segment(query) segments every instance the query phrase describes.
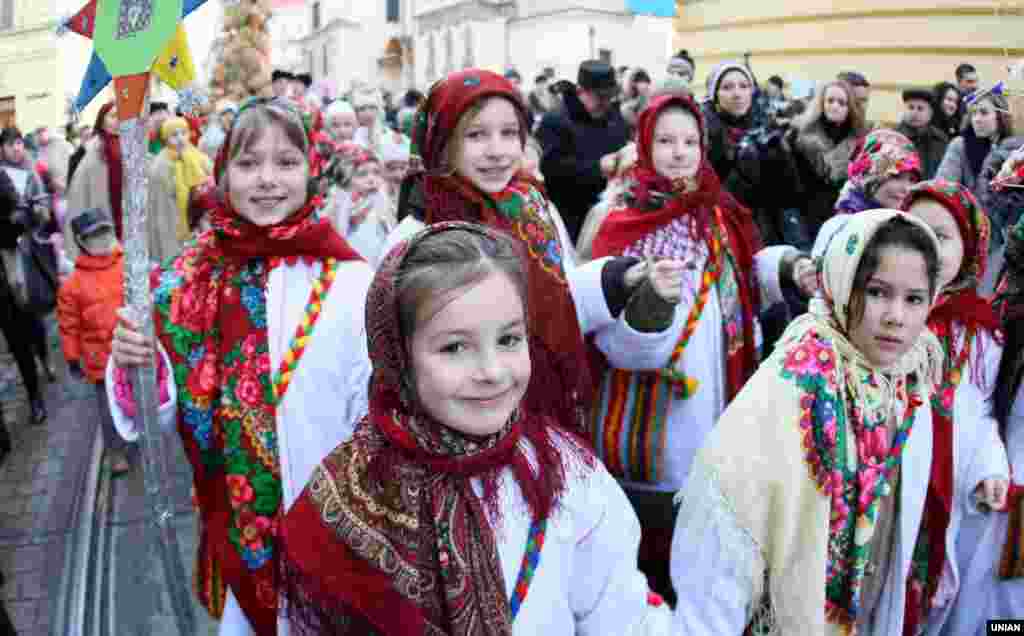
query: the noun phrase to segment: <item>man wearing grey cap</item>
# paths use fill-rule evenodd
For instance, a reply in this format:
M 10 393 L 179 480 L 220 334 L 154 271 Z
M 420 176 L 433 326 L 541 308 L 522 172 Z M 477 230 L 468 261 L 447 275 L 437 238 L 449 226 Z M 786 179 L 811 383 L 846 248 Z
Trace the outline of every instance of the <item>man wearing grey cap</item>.
M 584 218 L 606 187 L 606 180 L 600 168 L 600 159 L 619 150 L 628 142 L 627 124 L 613 102 L 620 92 L 614 69 L 607 63 L 597 60 L 587 60 L 580 65 L 577 84 L 568 88 L 562 96 L 563 107 L 545 114 L 538 128 L 537 137 L 543 149 L 540 166 L 549 196 L 561 213 L 572 241 L 576 241 Z

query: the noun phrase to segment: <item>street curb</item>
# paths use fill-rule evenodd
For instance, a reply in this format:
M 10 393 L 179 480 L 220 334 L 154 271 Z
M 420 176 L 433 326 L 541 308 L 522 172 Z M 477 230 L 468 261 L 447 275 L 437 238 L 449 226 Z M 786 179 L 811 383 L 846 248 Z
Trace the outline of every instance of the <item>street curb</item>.
M 94 613 L 89 609 L 90 586 L 90 575 L 94 567 L 98 531 L 102 531 L 102 523 L 96 514 L 102 467 L 103 449 L 102 431 L 97 427 L 93 442 L 89 470 L 82 490 L 76 498 L 72 535 L 65 545 L 64 565 L 60 583 L 60 592 L 57 598 L 56 620 L 51 634 L 55 636 L 96 636 L 98 632 L 86 629 L 87 616 Z
M 87 602 L 88 618 L 92 628 L 88 633 L 100 636 L 106 634 L 117 635 L 115 616 L 112 610 L 115 590 L 113 568 L 115 564 L 111 550 L 112 542 L 112 533 L 109 525 L 112 503 L 112 474 L 108 468 L 101 468 L 95 507 L 95 530 L 97 534 L 89 559 L 91 584 L 89 588 L 90 592 Z

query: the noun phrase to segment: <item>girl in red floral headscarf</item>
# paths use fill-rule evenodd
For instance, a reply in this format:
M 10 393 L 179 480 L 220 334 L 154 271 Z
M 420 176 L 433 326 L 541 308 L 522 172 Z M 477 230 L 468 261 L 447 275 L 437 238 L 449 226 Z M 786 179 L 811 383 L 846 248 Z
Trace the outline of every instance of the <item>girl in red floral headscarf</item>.
M 985 273 L 991 229 L 986 213 L 966 187 L 954 182 L 931 180 L 912 186 L 902 208 L 927 223 L 939 238 L 939 283 L 942 293 L 929 315 L 928 325 L 942 343 L 946 358 L 942 382 L 933 396 L 933 462 L 914 566 L 928 583 L 908 587 L 905 634 L 914 634 L 915 625 L 927 622 L 929 633 L 937 633 L 948 620 L 947 633 L 973 634 L 982 632 L 984 621 L 997 615 L 985 611 L 996 581 L 991 571 L 998 560 L 998 545 L 991 545 L 994 515 L 982 515 L 953 504 L 956 493 L 979 484 L 976 503 L 984 504 L 983 511 L 1002 508 L 1006 500 L 1008 469 L 1006 451 L 990 409 L 1002 352 L 998 318 L 989 299 L 979 296 L 977 288 Z M 971 433 L 957 437 L 956 429 Z
M 220 151 L 216 171 L 219 198 L 211 214 L 212 229 L 186 245 L 181 255 L 153 273 L 154 319 L 160 357 L 171 370 L 170 402 L 161 407 L 168 427 L 176 426 L 192 468 L 200 519 L 200 534 L 195 573 L 196 591 L 203 606 L 221 622 L 220 634 L 270 636 L 278 634 L 278 573 L 281 517 L 295 500 L 317 462 L 352 433 L 356 421 L 366 413 L 369 368 L 364 332 L 363 304 L 373 271 L 335 230 L 321 208 L 310 160 L 311 141 L 300 115 L 288 100 L 256 100 L 243 104 Z M 153 349 L 126 318 L 115 332 L 112 366 L 107 369 L 115 420 L 127 438 L 136 436 L 125 368 L 153 362 Z
M 528 110 L 518 91 L 504 78 L 487 70 L 471 69 L 450 74 L 435 84 L 417 114 L 412 133 L 413 153 L 421 156 L 425 170 L 408 176 L 402 184 L 398 205 L 399 224 L 384 250 L 429 224 L 447 221 L 469 221 L 504 231 L 521 241 L 529 253 L 528 309 L 530 313 L 531 349 L 534 370 L 526 401 L 535 411 L 556 417 L 568 430 L 580 431 L 594 391 L 582 334 L 616 329 L 621 312 L 636 285 L 647 275 L 653 284 L 642 286 L 637 293 L 655 303 L 661 302 L 655 277 L 677 281 L 682 265 L 666 263 L 648 269 L 639 259 L 606 258 L 577 267 L 571 241 L 538 181 L 522 171 L 525 144 L 529 128 Z
M 757 320 L 759 308 L 781 300 L 781 286 L 804 280 L 804 294 L 813 290 L 813 267 L 794 247 L 780 246 L 763 249 L 751 214 L 723 189 L 704 151 L 702 113 L 687 94 L 657 96 L 639 116 L 637 162 L 624 176 L 624 194 L 604 218 L 594 238 L 591 253 L 596 257 L 625 255 L 645 259 L 679 259 L 688 265 L 682 281 L 682 302 L 670 312 L 671 328 L 659 334 L 627 329 L 611 338 L 601 332 L 594 341 L 608 361 L 591 421 L 595 450 L 624 485 L 639 515 L 645 533 L 639 558 L 656 591 L 672 599 L 668 565 L 674 519 L 672 496 L 684 485 L 694 455 L 726 406 L 757 368 L 760 347 Z
M 479 225 L 444 223 L 430 226 L 390 252 L 379 268 L 367 300 L 367 336 L 373 368 L 369 414 L 352 438 L 325 458 L 283 523 L 285 596 L 293 630 L 304 636 L 375 635 L 524 636 L 567 634 L 655 636 L 668 633 L 669 612 L 652 599 L 635 563 L 639 528 L 621 491 L 582 441 L 545 415 L 532 411 L 523 399 L 534 368 L 529 347 L 526 252 L 514 238 Z

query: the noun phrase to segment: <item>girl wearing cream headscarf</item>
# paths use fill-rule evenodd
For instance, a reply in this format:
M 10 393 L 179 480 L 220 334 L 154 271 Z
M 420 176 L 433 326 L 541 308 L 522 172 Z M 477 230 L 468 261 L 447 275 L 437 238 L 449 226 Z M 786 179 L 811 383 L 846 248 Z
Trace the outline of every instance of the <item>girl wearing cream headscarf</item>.
M 212 161 L 189 142 L 189 126 L 184 118 L 171 118 L 162 124 L 160 134 L 164 147 L 152 164 L 150 174 L 148 231 L 150 255 L 153 260 L 161 262 L 179 253 L 182 245 L 191 237 L 188 220 L 189 194 L 192 188 L 203 183 L 212 173 Z
M 679 600 L 675 615 L 677 633 L 742 634 L 749 625 L 756 634 L 819 635 L 849 634 L 902 635 L 908 591 L 927 583 L 927 557 L 915 549 L 928 488 L 933 449 L 932 387 L 940 380 L 944 351 L 926 326 L 930 307 L 938 293 L 939 241 L 926 223 L 896 210 L 874 210 L 851 216 L 827 244 L 820 269 L 821 290 L 807 313 L 792 324 L 773 353 L 729 406 L 699 452 L 686 487 L 679 493 L 680 505 L 672 551 L 672 578 Z M 953 502 L 964 506 L 976 487 L 964 467 L 958 465 Z

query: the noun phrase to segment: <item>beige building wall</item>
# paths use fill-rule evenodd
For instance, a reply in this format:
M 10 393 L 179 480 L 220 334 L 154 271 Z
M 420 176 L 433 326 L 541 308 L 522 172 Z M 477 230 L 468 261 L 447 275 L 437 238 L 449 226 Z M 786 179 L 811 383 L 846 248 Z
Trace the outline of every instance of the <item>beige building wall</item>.
M 64 68 L 55 33 L 55 3 L 32 0 L 11 0 L 8 6 L 13 8 L 13 21 L 0 25 L 0 100 L 13 98 L 16 123 L 25 133 L 41 125 L 58 126 L 65 124 L 65 85 Z M 4 7 L 0 13 L 5 13 L 9 7 Z
M 906 87 L 954 80 L 954 69 L 960 62 L 969 62 L 977 66 L 983 86 L 1008 77 L 1006 66 L 1024 57 L 1024 0 L 899 0 L 784 0 L 779 2 L 740 0 L 680 1 L 675 27 L 675 48 L 687 48 L 697 63 L 696 89 L 702 93 L 706 76 L 716 63 L 750 54 L 750 65 L 761 82 L 774 73 L 788 79 L 823 81 L 833 78 L 840 70 L 858 70 L 874 85 L 868 118 L 878 121 L 895 121 L 902 108 L 900 93 Z M 1024 91 L 1024 83 L 1017 82 L 1017 91 Z

